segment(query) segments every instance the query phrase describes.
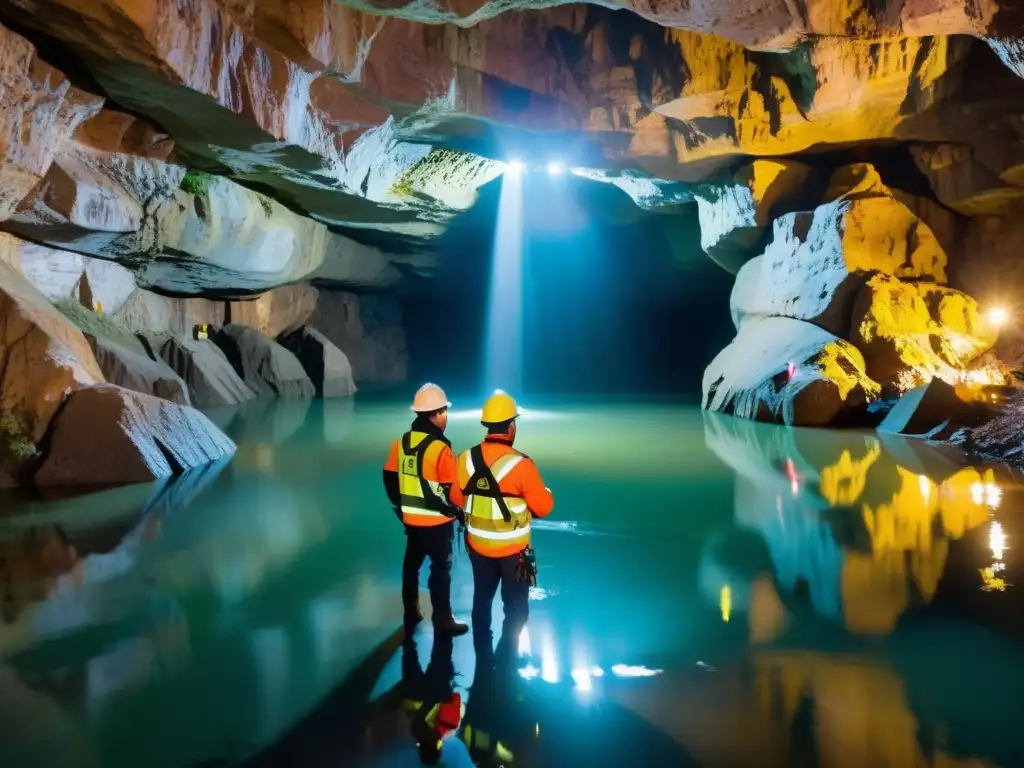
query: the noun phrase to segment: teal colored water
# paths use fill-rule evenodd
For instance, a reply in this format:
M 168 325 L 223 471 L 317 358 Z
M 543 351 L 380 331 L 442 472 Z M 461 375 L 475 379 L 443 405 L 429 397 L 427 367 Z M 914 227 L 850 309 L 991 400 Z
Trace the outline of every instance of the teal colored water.
M 1024 766 L 1024 660 L 1021 495 L 1015 475 L 1002 468 L 966 469 L 960 457 L 907 440 L 879 440 L 874 434 L 784 429 L 702 414 L 692 406 L 577 403 L 532 404 L 523 418 L 518 446 L 534 458 L 557 499 L 553 516 L 534 525 L 540 580 L 510 682 L 481 694 L 470 637 L 457 638 L 451 651 L 455 687 L 467 705 L 464 725 L 442 743 L 442 764 L 592 765 Z M 307 403 L 262 403 L 215 415 L 240 445 L 236 458 L 168 484 L 116 489 L 65 500 L 4 501 L 0 527 L 0 766 L 17 766 L 417 765 L 409 717 L 396 707 L 403 694 L 399 583 L 404 536 L 382 493 L 380 471 L 389 443 L 409 425 L 405 404 L 343 400 Z M 453 577 L 455 612 L 467 621 L 473 588 L 467 557 L 459 550 Z M 448 433 L 458 450 L 480 439 L 475 413 L 454 411 Z M 406 684 L 412 661 L 427 666 L 435 641 L 428 622 L 414 636 L 417 659 L 406 649 Z

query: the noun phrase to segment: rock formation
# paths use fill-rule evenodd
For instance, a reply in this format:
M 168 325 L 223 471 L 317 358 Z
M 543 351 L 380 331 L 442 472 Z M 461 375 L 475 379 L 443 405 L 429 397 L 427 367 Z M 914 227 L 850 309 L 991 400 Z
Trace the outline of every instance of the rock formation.
M 257 395 L 285 397 L 312 397 L 315 393 L 315 387 L 294 354 L 275 342 L 263 336 L 256 330 L 242 325 L 230 324 L 217 329 L 211 338 L 221 350 L 244 381 Z
M 423 285 L 439 268 L 441 235 L 520 154 L 536 165 L 557 153 L 579 178 L 616 186 L 636 203 L 635 220 L 653 223 L 678 254 L 699 248 L 737 277 L 730 304 L 738 335 L 704 374 L 705 406 L 763 419 L 821 425 L 857 418 L 874 398 L 895 396 L 937 377 L 953 381 L 998 342 L 983 309 L 1024 282 L 1007 262 L 1024 235 L 1017 221 L 1024 206 L 1023 10 L 1010 0 L 902 2 L 751 0 L 591 4 L 538 3 L 171 0 L 9 0 L 0 10 L 0 255 L 52 301 L 73 303 L 148 339 L 147 357 L 174 367 L 198 404 L 241 403 L 250 391 L 307 394 L 311 385 L 291 355 L 269 340 L 309 325 L 324 336 L 289 335 L 323 392 L 346 358 L 356 382 L 403 380 L 409 363 L 397 291 Z M 91 330 L 109 379 L 153 392 L 167 378 L 113 350 L 114 338 Z M 219 335 L 243 379 L 231 378 L 210 345 L 191 339 L 193 325 L 235 329 Z M 17 403 L 38 439 L 56 409 Z M 85 359 L 67 363 L 68 382 L 103 380 L 84 349 Z M 116 347 L 139 352 L 122 338 Z
M 233 454 L 236 446 L 200 412 L 158 398 L 108 385 L 79 390 L 71 396 L 54 422 L 48 455 L 34 478 L 40 485 L 96 484 L 118 484 L 150 481 L 178 474 Z
M 162 360 L 186 382 L 194 406 L 202 408 L 237 405 L 255 398 L 255 392 L 246 384 L 222 351 L 214 342 L 208 339 L 191 339 L 178 336 L 152 336 L 145 339 L 155 358 Z
M 824 425 L 865 407 L 874 397 L 899 395 L 938 377 L 952 382 L 980 355 L 996 344 L 997 330 L 983 319 L 974 298 L 946 286 L 948 256 L 929 227 L 883 183 L 875 167 L 859 164 L 836 169 L 824 193 L 824 202 L 812 211 L 787 214 L 775 219 L 773 235 L 764 252 L 744 264 L 737 275 L 730 302 L 738 337 L 709 367 L 704 376 L 704 407 L 753 418 L 805 425 Z M 829 405 L 808 410 L 791 405 L 807 370 L 821 386 L 830 387 Z M 820 355 L 818 348 L 836 349 L 840 338 L 846 341 L 842 354 Z M 744 363 L 757 355 L 759 364 Z M 784 317 L 798 322 L 780 323 Z
M 296 356 L 316 388 L 316 395 L 320 397 L 336 397 L 353 395 L 357 390 L 353 377 L 352 368 L 345 354 L 314 328 L 304 327 L 278 337 L 277 341 Z

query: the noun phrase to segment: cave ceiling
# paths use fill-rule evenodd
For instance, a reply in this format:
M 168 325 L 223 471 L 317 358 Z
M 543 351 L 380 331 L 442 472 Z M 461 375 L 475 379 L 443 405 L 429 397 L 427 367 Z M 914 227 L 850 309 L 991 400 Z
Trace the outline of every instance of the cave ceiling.
M 855 161 L 877 162 L 886 184 L 915 188 L 915 194 L 961 217 L 1016 211 L 1024 194 L 1024 9 L 1017 0 L 676 0 L 591 4 L 462 0 L 385 0 L 1 0 L 0 21 L 7 35 L 29 47 L 7 45 L 5 68 L 31 70 L 23 94 L 8 86 L 6 103 L 46 94 L 54 114 L 47 122 L 8 114 L 5 156 L 17 185 L 0 200 L 0 228 L 56 246 L 125 261 L 147 246 L 123 238 L 133 222 L 91 230 L 81 193 L 86 176 L 122 179 L 130 172 L 96 153 L 144 159 L 153 182 L 130 189 L 145 222 L 156 189 L 169 199 L 207 175 L 245 188 L 222 192 L 210 205 L 178 200 L 180 209 L 205 221 L 256 205 L 301 234 L 302 249 L 328 255 L 296 258 L 247 283 L 244 264 L 225 267 L 216 279 L 240 282 L 245 291 L 325 273 L 325 259 L 377 259 L 384 274 L 429 274 L 432 244 L 471 210 L 485 189 L 498 185 L 507 157 L 564 158 L 577 176 L 610 190 L 583 196 L 612 223 L 671 217 L 699 205 L 703 230 L 692 241 L 728 269 L 730 254 L 716 257 L 708 226 L 722 202 L 740 196 L 767 209 L 806 185 L 817 170 Z M 195 255 L 160 213 L 149 239 Z M 148 263 L 155 287 L 172 280 Z M 363 250 L 328 240 L 331 233 L 356 241 Z M 19 140 L 27 125 L 38 134 L 33 141 Z M 78 200 L 61 208 L 61 188 Z

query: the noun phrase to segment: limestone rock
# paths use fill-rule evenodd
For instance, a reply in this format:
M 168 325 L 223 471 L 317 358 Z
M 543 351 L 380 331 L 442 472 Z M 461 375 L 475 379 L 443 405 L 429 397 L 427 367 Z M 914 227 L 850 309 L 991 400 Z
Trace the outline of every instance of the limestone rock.
M 902 393 L 929 381 L 935 376 L 951 378 L 953 371 L 947 360 L 956 358 L 949 341 L 933 322 L 927 304 L 916 286 L 880 272 L 869 277 L 853 302 L 850 341 L 863 353 L 867 374 L 883 386 L 883 393 L 888 395 Z
M 295 355 L 314 384 L 317 396 L 326 398 L 347 396 L 355 394 L 357 390 L 352 374 L 352 368 L 345 354 L 314 328 L 304 327 L 278 337 L 278 342 Z
M 985 423 L 967 431 L 966 438 L 960 445 L 974 454 L 990 460 L 1006 463 L 1018 468 L 1024 467 L 1024 436 L 1021 431 L 1021 425 L 1024 421 L 1024 394 L 1019 391 L 1007 401 L 1003 410 Z
M 48 454 L 34 479 L 40 486 L 131 483 L 150 481 L 174 475 L 233 454 L 236 445 L 198 411 L 157 398 L 110 385 L 103 385 L 75 391 L 71 396 L 54 423 Z
M 197 298 L 174 298 L 163 296 L 138 288 L 115 315 L 118 321 L 126 327 L 137 333 L 150 334 L 169 334 L 184 338 L 190 338 L 195 325 L 201 324 L 220 325 L 224 324 L 226 302 Z
M 943 341 L 933 345 L 937 354 L 946 362 L 955 367 L 962 368 L 991 349 L 997 343 L 999 331 L 980 311 L 976 300 L 964 293 L 950 288 L 923 282 L 915 285 L 925 302 L 931 319 Z
M 206 408 L 236 405 L 255 398 L 255 393 L 244 382 L 218 346 L 211 341 L 172 336 L 154 336 L 145 337 L 155 356 L 162 360 L 186 382 L 192 404 L 198 408 Z
M 979 408 L 960 399 L 956 394 L 953 387 L 940 379 L 934 379 L 905 393 L 897 402 L 877 428 L 881 433 L 920 437 L 936 440 L 945 439 L 959 428 L 976 426 L 984 420 L 984 414 Z
M 944 284 L 946 277 L 946 256 L 930 229 L 889 193 L 872 167 L 860 164 L 835 172 L 827 194 L 837 199 L 810 212 L 787 214 L 775 220 L 773 237 L 764 254 L 745 264 L 738 274 L 729 304 L 737 328 L 746 316 L 781 316 L 810 321 L 841 337 L 847 337 L 850 320 L 850 303 L 868 272 L 876 271 L 901 277 L 925 278 Z
M 866 375 L 861 354 L 848 343 L 809 323 L 782 317 L 766 317 L 745 319 L 735 339 L 708 365 L 703 378 L 703 407 L 708 410 L 729 413 L 740 417 L 803 426 L 823 426 L 856 417 L 878 393 L 878 385 Z
M 975 159 L 973 149 L 966 145 L 943 144 L 938 146 L 918 145 L 911 147 L 918 168 L 927 176 L 936 196 L 945 206 L 967 216 L 990 215 L 999 215 L 1024 208 L 1024 189 L 1006 183 L 997 174 Z
M 54 152 L 82 121 L 99 111 L 103 100 L 72 87 L 62 74 L 39 59 L 33 46 L 23 38 L 0 25 L 0 221 L 6 219 L 17 204 L 39 181 L 47 172 Z
M 97 361 L 107 381 L 112 384 L 137 392 L 158 397 L 182 405 L 191 405 L 187 386 L 180 376 L 161 360 L 154 360 L 141 351 L 124 347 L 109 339 L 101 337 L 89 337 Z
M 259 396 L 298 397 L 312 397 L 315 393 L 315 387 L 294 355 L 282 346 L 263 336 L 256 330 L 246 326 L 232 323 L 218 329 L 210 336 L 249 387 Z
M 791 161 L 759 159 L 745 166 L 735 175 L 733 184 L 704 184 L 695 191 L 701 231 L 701 246 L 713 260 L 728 271 L 735 273 L 751 256 L 755 255 L 764 238 L 772 218 L 793 210 L 790 206 L 807 200 L 805 186 L 810 176 L 810 167 Z
M 0 410 L 10 410 L 22 416 L 34 442 L 38 442 L 69 391 L 105 380 L 82 333 L 58 311 L 23 277 L 5 264 L 0 264 L 0 386 Z
M 399 302 L 395 297 L 383 295 L 361 295 L 332 291 L 321 291 L 316 310 L 309 323 L 343 352 L 351 364 L 355 382 L 392 382 L 406 380 L 409 355 Z
M 272 338 L 302 327 L 315 311 L 318 293 L 316 289 L 306 283 L 279 287 L 248 301 L 232 301 L 229 306 L 230 318 L 229 322 L 245 325 L 255 329 L 265 336 Z

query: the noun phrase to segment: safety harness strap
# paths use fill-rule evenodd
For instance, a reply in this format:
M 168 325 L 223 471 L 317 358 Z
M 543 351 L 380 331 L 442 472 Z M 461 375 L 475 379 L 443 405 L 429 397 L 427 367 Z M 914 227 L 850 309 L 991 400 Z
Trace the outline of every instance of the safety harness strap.
M 441 438 L 428 432 L 414 449 L 412 445 L 412 432 L 407 432 L 402 439 L 403 455 L 415 457 L 415 471 L 421 487 L 422 500 L 413 497 L 403 496 L 402 505 L 407 506 L 419 507 L 421 501 L 429 509 L 435 509 L 439 511 L 445 511 L 443 507 L 423 473 L 423 459 L 428 448 Z M 406 471 L 406 467 L 401 467 L 402 471 L 408 474 L 412 474 Z
M 467 485 L 463 490 L 466 495 L 472 495 L 495 499 L 505 524 L 512 523 L 512 515 L 491 469 L 484 459 L 481 446 L 479 444 L 470 449 L 470 454 L 473 465 L 474 471 Z

